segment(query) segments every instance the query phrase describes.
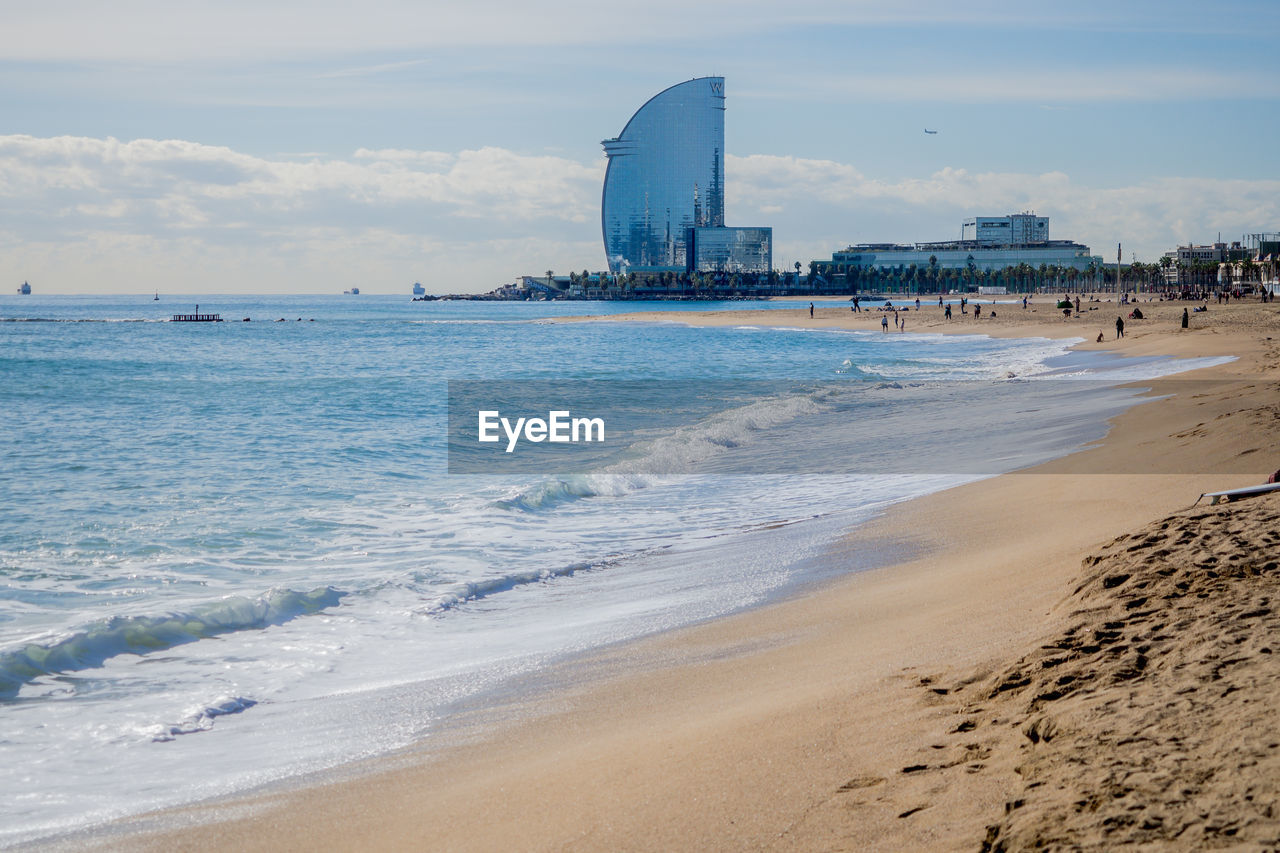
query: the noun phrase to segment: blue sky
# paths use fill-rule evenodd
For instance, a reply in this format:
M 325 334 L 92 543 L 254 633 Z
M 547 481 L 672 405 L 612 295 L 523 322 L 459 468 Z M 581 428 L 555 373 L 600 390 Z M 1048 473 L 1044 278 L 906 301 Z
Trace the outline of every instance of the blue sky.
M 1280 229 L 1280 182 L 1273 155 L 1280 135 L 1280 5 L 1274 2 L 1021 4 L 974 2 L 655 2 L 623 8 L 574 0 L 453 4 L 371 0 L 359 7 L 324 1 L 279 3 L 49 0 L 7 12 L 0 36 L 0 271 L 48 292 L 338 292 L 356 283 L 369 292 L 406 292 L 414 280 L 437 292 L 486 290 L 524 273 L 602 267 L 598 202 L 604 162 L 600 147 L 651 94 L 686 78 L 716 74 L 727 77 L 727 221 L 774 227 L 776 266 L 823 257 L 851 242 L 950 238 L 964 217 L 1032 209 L 1050 217 L 1052 237 L 1078 239 L 1110 258 L 1116 242 L 1148 262 L 1175 244 Z

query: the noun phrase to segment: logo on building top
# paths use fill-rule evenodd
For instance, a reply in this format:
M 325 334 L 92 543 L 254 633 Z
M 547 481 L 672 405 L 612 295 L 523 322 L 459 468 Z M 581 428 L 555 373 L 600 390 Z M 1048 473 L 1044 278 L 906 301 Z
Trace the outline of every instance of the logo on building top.
M 709 83 L 714 96 L 723 96 L 724 85 L 724 81 L 713 81 Z

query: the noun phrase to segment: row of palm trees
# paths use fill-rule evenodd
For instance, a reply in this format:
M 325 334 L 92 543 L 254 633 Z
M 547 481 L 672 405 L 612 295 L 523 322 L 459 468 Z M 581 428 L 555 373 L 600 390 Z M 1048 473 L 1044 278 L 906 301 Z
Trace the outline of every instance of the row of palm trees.
M 856 292 L 936 293 L 952 291 L 963 292 L 985 287 L 1002 287 L 1011 293 L 1030 293 L 1038 290 L 1091 292 L 1116 289 L 1116 268 L 1092 264 L 1083 270 L 1075 267 L 1044 264 L 1035 267 L 1025 262 L 1000 269 L 981 269 L 972 263 L 963 268 L 942 268 L 933 255 L 927 266 L 913 264 L 892 268 L 848 266 L 814 262 L 810 264 L 810 279 L 839 277 L 844 279 L 847 289 Z M 1158 266 L 1135 263 L 1121 270 L 1121 289 L 1150 289 L 1163 284 L 1163 274 Z
M 1118 286 L 1115 266 L 1091 263 L 1083 270 L 1075 267 L 1043 264 L 1037 267 L 1024 263 L 999 269 L 983 270 L 972 264 L 964 268 L 941 268 L 934 255 L 927 266 L 908 265 L 896 268 L 864 268 L 811 262 L 809 280 L 842 276 L 849 289 L 856 292 L 928 292 L 965 291 L 983 287 L 1004 287 L 1011 293 L 1033 292 L 1037 290 L 1079 292 L 1140 290 L 1147 291 L 1191 289 L 1204 290 L 1276 279 L 1280 261 L 1274 258 L 1260 263 L 1247 258 L 1238 264 L 1238 272 L 1230 265 L 1221 266 L 1215 261 L 1180 263 L 1166 256 L 1157 263 L 1134 262 L 1120 267 Z
M 593 276 L 587 271 L 569 273 L 570 291 L 594 298 L 626 299 L 670 295 L 693 298 L 795 294 L 829 295 L 852 293 L 923 293 L 966 292 L 985 287 L 1002 287 L 1011 293 L 1051 292 L 1152 291 L 1191 289 L 1207 291 L 1220 286 L 1220 264 L 1212 261 L 1181 263 L 1165 256 L 1159 263 L 1133 262 L 1120 268 L 1118 287 L 1116 267 L 1091 263 L 1085 268 L 1045 264 L 1034 267 L 1026 262 L 1000 269 L 978 269 L 972 262 L 965 268 L 942 268 L 934 255 L 927 264 L 886 268 L 811 262 L 807 276 L 802 276 L 802 265 L 797 261 L 794 274 L 774 269 L 767 273 L 685 272 L 633 272 Z M 1278 262 L 1273 259 L 1260 264 L 1248 258 L 1240 264 L 1236 284 L 1276 279 Z M 553 284 L 554 272 L 547 270 L 547 285 Z
M 740 296 L 759 296 L 795 292 L 807 292 L 805 279 L 775 270 L 766 273 L 708 272 L 693 273 L 668 271 L 654 272 L 601 273 L 594 276 L 586 270 L 580 273 L 572 272 L 568 275 L 571 294 L 580 294 L 589 298 L 626 299 L 650 296 L 676 296 L 686 298 L 704 298 Z M 547 281 L 550 286 L 555 273 L 547 271 Z
M 1265 281 L 1274 282 L 1280 277 L 1280 259 L 1273 255 L 1259 261 L 1247 256 L 1238 262 L 1222 264 L 1217 261 L 1197 261 L 1187 264 L 1165 256 L 1160 263 L 1162 272 L 1166 273 L 1171 283 L 1211 289 L 1218 286 L 1248 285 Z

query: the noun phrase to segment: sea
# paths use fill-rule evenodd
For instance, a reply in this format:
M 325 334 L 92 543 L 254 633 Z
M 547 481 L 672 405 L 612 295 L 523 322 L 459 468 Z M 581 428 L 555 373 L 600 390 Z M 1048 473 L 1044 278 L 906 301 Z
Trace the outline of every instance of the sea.
M 40 296 L 0 295 L 0 406 L 5 426 L 0 485 L 0 846 L 91 829 L 122 817 L 254 789 L 441 739 L 453 715 L 512 689 L 536 689 L 539 674 L 615 644 L 755 607 L 877 562 L 874 553 L 856 565 L 827 558 L 844 533 L 898 501 L 1061 456 L 1105 435 L 1107 419 L 1135 403 L 1139 391 L 1120 384 L 1212 364 L 1070 352 L 1071 341 L 849 331 L 741 326 L 695 328 L 678 322 L 550 322 L 560 316 L 645 311 L 796 309 L 797 303 L 413 302 L 406 296 Z M 447 425 L 459 382 L 472 390 L 551 387 L 567 397 L 589 387 L 589 415 L 628 407 L 655 414 L 605 453 L 532 469 L 451 457 Z M 197 307 L 226 323 L 170 323 Z

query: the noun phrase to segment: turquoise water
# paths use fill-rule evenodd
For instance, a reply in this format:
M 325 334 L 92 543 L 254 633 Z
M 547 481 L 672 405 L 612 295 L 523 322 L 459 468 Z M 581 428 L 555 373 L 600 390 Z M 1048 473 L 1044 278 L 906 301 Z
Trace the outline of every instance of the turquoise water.
M 399 297 L 149 298 L 0 296 L 0 411 L 6 412 L 7 446 L 0 467 L 0 642 L 1 842 L 34 838 L 149 808 L 215 795 L 401 747 L 431 735 L 452 708 L 575 653 L 755 605 L 812 578 L 825 547 L 840 531 L 894 500 L 972 479 L 972 471 L 894 467 L 863 476 L 788 469 L 787 461 L 837 444 L 853 424 L 866 424 L 857 442 L 923 458 L 946 458 L 955 439 L 892 401 L 895 380 L 997 380 L 1056 369 L 1093 370 L 1066 357 L 1063 342 L 624 323 L 547 324 L 547 317 L 634 309 L 619 303 L 413 303 Z M 576 381 L 781 379 L 837 383 L 886 379 L 877 398 L 832 398 L 830 389 L 710 402 L 638 450 L 647 468 L 586 470 L 572 477 L 448 474 L 444 438 L 448 379 Z M 1129 394 L 1085 400 L 1075 393 L 1026 410 L 1020 454 L 984 462 L 987 474 L 1047 458 L 1100 435 L 1106 418 L 1133 399 Z M 999 411 L 958 403 L 930 412 L 953 428 L 977 430 L 1008 414 L 1007 400 Z M 162 321 L 197 304 L 234 322 L 183 325 Z M 752 459 L 767 460 L 767 475 L 726 475 L 749 469 Z M 724 307 L 682 303 L 641 305 L 646 310 Z M 732 303 L 768 311 L 772 303 Z

